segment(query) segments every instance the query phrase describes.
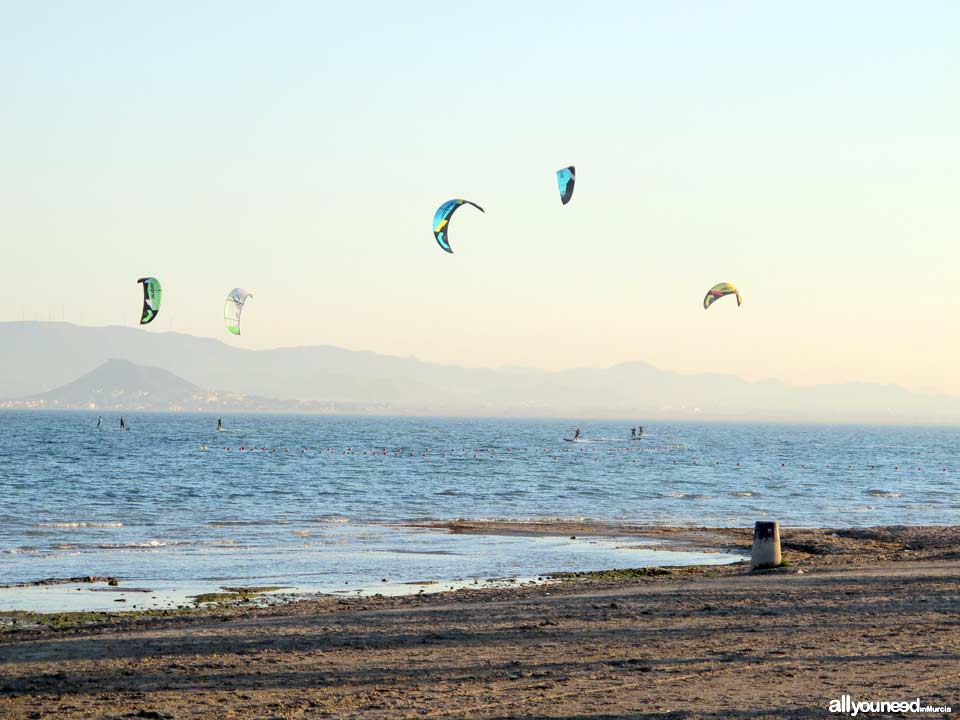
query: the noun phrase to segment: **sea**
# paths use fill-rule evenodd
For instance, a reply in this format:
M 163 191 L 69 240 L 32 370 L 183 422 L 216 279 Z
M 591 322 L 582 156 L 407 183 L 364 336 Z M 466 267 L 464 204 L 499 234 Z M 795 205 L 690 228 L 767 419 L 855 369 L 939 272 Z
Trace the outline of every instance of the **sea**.
M 119 413 L 35 411 L 0 412 L 0 586 L 83 576 L 116 576 L 130 593 L 121 598 L 84 585 L 31 586 L 35 589 L 0 588 L 0 610 L 121 609 L 176 605 L 194 594 L 231 586 L 280 586 L 292 592 L 365 593 L 419 592 L 495 582 L 537 582 L 552 572 L 735 561 L 741 557 L 724 553 L 681 552 L 662 541 L 639 542 L 637 538 L 454 534 L 439 526 L 454 520 L 582 520 L 674 526 L 752 526 L 756 520 L 777 519 L 785 528 L 960 524 L 960 432 L 959 428 L 621 421 L 287 415 L 224 416 L 224 430 L 218 432 L 215 414 L 124 413 L 127 430 L 119 430 Z M 632 441 L 630 429 L 642 424 L 643 438 Z M 580 426 L 581 441 L 568 442 Z

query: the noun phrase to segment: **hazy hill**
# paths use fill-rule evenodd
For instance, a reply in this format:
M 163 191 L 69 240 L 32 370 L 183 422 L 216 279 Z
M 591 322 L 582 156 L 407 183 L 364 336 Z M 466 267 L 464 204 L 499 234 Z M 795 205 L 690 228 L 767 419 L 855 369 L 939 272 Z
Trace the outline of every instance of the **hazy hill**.
M 290 401 L 311 402 L 398 412 L 588 417 L 821 420 L 880 422 L 960 422 L 960 398 L 917 394 L 898 387 L 855 383 L 796 387 L 777 381 L 748 382 L 734 376 L 714 374 L 681 374 L 663 371 L 640 361 L 602 369 L 576 369 L 554 372 L 520 368 L 476 369 L 433 364 L 411 359 L 319 346 L 255 351 L 231 347 L 219 341 L 175 333 L 158 333 L 123 327 L 81 327 L 64 323 L 0 322 L 0 398 L 23 397 L 61 388 L 66 393 L 70 383 L 113 358 L 168 371 L 192 387 L 258 398 L 258 408 L 282 410 L 306 407 Z M 107 367 L 101 380 L 114 371 Z
M 163 369 L 138 365 L 125 360 L 111 359 L 85 375 L 59 388 L 43 393 L 15 399 L 0 400 L 0 408 L 27 409 L 74 409 L 168 411 L 250 412 L 383 412 L 382 407 L 276 399 L 203 389 Z
M 165 370 L 135 365 L 127 361 L 113 359 L 70 383 L 52 391 L 29 398 L 28 402 L 35 402 L 47 407 L 81 407 L 92 406 L 105 409 L 160 409 L 158 403 L 163 406 L 178 405 L 200 395 L 201 389 Z

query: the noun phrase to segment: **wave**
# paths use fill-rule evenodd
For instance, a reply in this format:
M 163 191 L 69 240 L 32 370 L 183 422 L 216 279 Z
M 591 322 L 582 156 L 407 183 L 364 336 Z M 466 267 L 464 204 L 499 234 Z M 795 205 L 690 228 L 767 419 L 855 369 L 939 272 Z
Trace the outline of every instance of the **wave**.
M 359 552 L 372 553 L 387 553 L 392 554 L 415 555 L 440 556 L 460 556 L 464 553 L 446 550 L 416 550 L 396 548 L 372 548 L 370 549 L 363 549 Z
M 33 527 L 66 529 L 91 527 L 96 528 L 116 528 L 123 527 L 124 523 L 120 521 L 66 521 L 62 522 L 35 523 Z
M 8 555 L 31 554 L 31 555 L 40 553 L 40 549 L 32 546 L 24 546 L 16 548 L 1 550 L 0 554 Z
M 141 549 L 146 550 L 165 547 L 186 546 L 190 546 L 202 544 L 196 541 L 177 541 L 149 540 L 141 542 L 117 543 L 67 543 L 57 544 L 52 547 L 56 550 L 135 550 Z
M 193 545 L 198 543 L 186 541 L 173 541 L 149 540 L 144 542 L 122 543 L 107 543 L 99 544 L 94 547 L 101 549 L 148 549 L 172 546 Z
M 867 494 L 874 497 L 891 498 L 897 498 L 902 496 L 902 493 L 891 491 L 884 490 L 880 489 L 872 489 L 868 491 L 867 490 Z
M 564 517 L 560 516 L 550 517 L 525 516 L 519 517 L 491 517 L 481 516 L 479 517 L 458 517 L 450 521 L 438 518 L 433 519 L 437 522 L 464 522 L 487 523 L 534 523 L 539 525 L 581 523 L 602 523 L 602 519 L 592 516 L 576 516 Z M 424 521 L 415 518 L 412 523 L 419 523 Z
M 703 500 L 710 499 L 710 496 L 703 494 L 695 493 L 673 492 L 668 492 L 664 493 L 660 493 L 660 497 L 668 497 L 682 499 L 694 499 Z
M 736 497 L 744 497 L 742 498 L 750 497 L 754 497 L 755 493 L 748 491 L 737 491 L 731 493 L 731 496 Z

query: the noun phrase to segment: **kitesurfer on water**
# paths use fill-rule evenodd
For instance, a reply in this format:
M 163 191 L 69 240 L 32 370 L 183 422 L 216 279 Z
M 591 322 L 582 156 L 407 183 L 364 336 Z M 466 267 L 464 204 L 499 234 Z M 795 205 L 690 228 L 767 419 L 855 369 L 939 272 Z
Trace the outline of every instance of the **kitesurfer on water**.
M 637 436 L 642 438 L 644 431 L 642 426 L 639 426 Z
M 580 428 L 576 428 L 575 430 L 575 434 L 573 439 L 576 440 L 580 438 L 581 436 L 581 432 Z
M 636 427 L 632 427 L 634 428 L 631 428 L 631 439 L 636 439 L 637 437 L 637 431 Z
M 102 421 L 102 416 L 98 416 L 98 419 L 96 427 L 99 431 L 101 429 Z
M 124 419 L 121 416 L 120 421 L 120 430 L 126 430 L 126 427 Z
M 223 429 L 222 422 L 222 418 L 218 418 L 217 429 L 218 431 L 222 431 Z

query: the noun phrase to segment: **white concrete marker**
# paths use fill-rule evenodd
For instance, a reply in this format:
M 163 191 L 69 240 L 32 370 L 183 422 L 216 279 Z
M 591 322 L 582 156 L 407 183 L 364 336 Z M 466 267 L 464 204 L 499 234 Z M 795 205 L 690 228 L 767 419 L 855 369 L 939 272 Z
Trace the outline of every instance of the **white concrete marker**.
M 755 527 L 750 566 L 751 571 L 755 570 L 773 568 L 780 566 L 782 561 L 779 525 L 777 521 L 756 521 Z

